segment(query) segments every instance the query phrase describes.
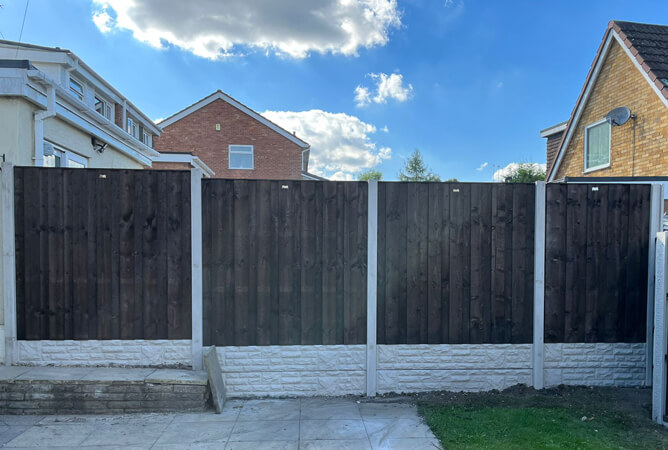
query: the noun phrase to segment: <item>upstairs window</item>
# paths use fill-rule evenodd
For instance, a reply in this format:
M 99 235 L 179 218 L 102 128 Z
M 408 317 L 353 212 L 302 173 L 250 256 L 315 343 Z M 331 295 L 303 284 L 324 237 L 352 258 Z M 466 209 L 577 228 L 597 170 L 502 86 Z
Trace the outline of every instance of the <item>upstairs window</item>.
M 605 120 L 590 125 L 585 128 L 585 147 L 584 166 L 585 172 L 609 167 L 610 163 L 610 147 L 611 125 Z
M 152 146 L 152 142 L 151 135 L 145 131 L 143 132 L 142 141 L 146 146 L 150 147 Z
M 127 119 L 127 133 L 133 136 L 136 136 L 137 130 L 137 126 L 133 119 L 129 117 Z
M 79 100 L 83 101 L 84 99 L 84 86 L 81 82 L 70 76 L 69 87 L 71 93 L 76 96 Z
M 229 169 L 241 169 L 250 170 L 254 169 L 254 150 L 252 145 L 229 145 Z
M 110 104 L 106 101 L 100 97 L 96 95 L 95 98 L 95 111 L 109 120 L 113 119 L 112 118 L 112 108 Z

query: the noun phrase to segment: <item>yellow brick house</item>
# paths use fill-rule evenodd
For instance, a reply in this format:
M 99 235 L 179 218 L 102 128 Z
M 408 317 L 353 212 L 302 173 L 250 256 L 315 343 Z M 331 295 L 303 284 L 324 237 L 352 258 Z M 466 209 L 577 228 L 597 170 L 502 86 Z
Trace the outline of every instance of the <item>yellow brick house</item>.
M 608 27 L 569 120 L 542 130 L 541 137 L 547 138 L 547 180 L 551 182 L 560 181 L 573 182 L 586 181 L 662 182 L 668 185 L 668 26 L 616 21 L 610 21 Z M 617 124 L 607 116 L 615 109 L 625 107 L 630 111 L 630 117 L 624 124 Z

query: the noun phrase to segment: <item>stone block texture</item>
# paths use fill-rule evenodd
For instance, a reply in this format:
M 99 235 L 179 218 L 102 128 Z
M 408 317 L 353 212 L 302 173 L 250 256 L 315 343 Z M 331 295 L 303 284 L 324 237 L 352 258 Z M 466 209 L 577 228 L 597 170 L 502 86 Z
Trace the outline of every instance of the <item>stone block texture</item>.
M 545 344 L 545 386 L 550 387 L 560 385 L 623 386 L 627 387 L 642 386 L 645 380 L 646 348 L 645 343 L 571 343 L 567 344 Z
M 589 176 L 665 176 L 668 172 L 668 147 L 665 140 L 668 135 L 668 114 L 662 101 L 617 41 L 613 39 L 606 59 L 572 136 L 555 177 L 560 179 L 566 176 L 576 177 Z M 619 106 L 627 106 L 637 115 L 635 131 L 635 156 L 634 152 L 634 130 L 631 124 L 611 128 L 611 150 L 610 167 L 590 172 L 584 173 L 584 145 L 585 127 L 603 119 L 608 112 Z
M 363 394 L 366 388 L 366 345 L 314 345 L 312 346 L 273 346 L 217 347 L 218 356 L 223 373 L 228 397 L 303 396 Z
M 483 391 L 495 389 L 503 389 L 516 384 L 531 384 L 532 345 L 528 344 L 513 345 L 509 344 L 454 345 L 446 344 L 426 344 L 422 345 L 378 345 L 378 393 L 436 391 L 444 390 L 453 391 Z
M 210 392 L 207 384 L 192 385 L 168 384 L 157 384 L 141 382 L 115 382 L 67 381 L 59 382 L 12 380 L 0 382 L 0 414 L 109 414 L 176 411 L 203 411 L 210 408 Z
M 18 364 L 40 366 L 122 366 L 145 367 L 185 367 L 191 365 L 191 340 L 89 340 L 77 341 L 71 340 L 57 341 L 43 340 L 41 341 L 18 341 Z
M 217 99 L 177 121 L 164 127 L 162 135 L 154 138 L 154 148 L 161 152 L 190 152 L 197 156 L 215 172 L 214 178 L 263 179 L 283 179 L 301 180 L 302 148 L 290 140 L 221 99 Z M 254 170 L 235 170 L 229 169 L 228 145 L 254 145 Z M 216 132 L 216 124 L 221 124 L 221 130 Z

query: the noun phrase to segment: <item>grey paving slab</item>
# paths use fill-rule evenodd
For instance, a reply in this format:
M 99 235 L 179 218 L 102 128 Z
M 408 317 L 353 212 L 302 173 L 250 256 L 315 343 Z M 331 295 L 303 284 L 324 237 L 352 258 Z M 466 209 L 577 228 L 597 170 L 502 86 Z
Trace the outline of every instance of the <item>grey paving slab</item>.
M 218 414 L 212 411 L 189 413 L 181 413 L 177 414 L 172 423 L 208 422 L 228 421 L 235 422 L 244 403 L 238 402 L 237 406 L 231 405 L 229 401 L 225 406 L 220 414 Z
M 112 444 L 121 446 L 136 445 L 153 445 L 161 436 L 167 427 L 168 423 L 117 423 L 115 424 L 95 424 L 93 433 L 84 440 L 81 444 L 90 446 Z
M 225 450 L 254 450 L 258 449 L 265 450 L 297 450 L 300 444 L 296 441 L 282 441 L 278 442 L 258 441 L 249 441 L 247 442 L 230 442 L 226 445 Z
M 38 415 L 0 415 L 0 422 L 5 425 L 12 426 L 16 425 L 23 426 L 30 426 L 38 423 L 45 417 Z
M 230 437 L 229 442 L 249 441 L 266 441 L 270 442 L 277 441 L 299 441 L 299 429 L 300 425 L 298 420 L 291 421 L 265 420 L 261 421 L 237 421 Z
M 9 442 L 18 436 L 26 431 L 31 427 L 27 426 L 10 426 L 7 430 L 0 434 L 0 445 L 3 445 Z
M 368 439 L 360 439 L 356 440 L 327 440 L 301 441 L 300 446 L 300 450 L 369 450 L 372 448 Z
M 238 419 L 240 421 L 252 421 L 281 420 L 285 421 L 294 420 L 299 420 L 300 416 L 300 399 L 270 399 L 266 400 L 247 400 L 241 409 Z
M 402 439 L 389 439 L 385 441 L 380 445 L 373 446 L 374 450 L 432 450 L 443 449 L 437 439 L 433 438 L 432 439 L 426 438 L 404 438 Z
M 418 416 L 416 406 L 402 403 L 362 403 L 358 405 L 362 418 L 382 418 L 389 419 L 410 418 L 414 418 Z
M 234 426 L 234 422 L 213 421 L 215 422 L 203 422 L 171 423 L 157 441 L 156 444 L 160 445 L 214 443 L 219 443 L 219 446 L 223 446 L 227 441 L 231 433 Z
M 313 399 L 303 399 L 301 402 L 301 420 L 322 419 L 361 419 L 359 405 L 354 401 L 347 399 L 338 399 L 317 398 Z
M 388 445 L 389 441 L 395 439 L 413 438 L 430 439 L 435 437 L 426 424 L 418 417 L 414 418 L 386 419 L 364 419 L 364 423 L 371 443 L 374 448 L 384 448 L 383 446 Z
M 160 384 L 175 384 L 173 383 L 185 384 L 206 385 L 209 380 L 205 371 L 195 371 L 183 369 L 156 369 L 149 375 L 145 379 L 146 382 Z
M 31 369 L 24 373 L 15 377 L 14 380 L 33 381 L 47 381 L 51 382 L 74 381 L 80 381 L 94 369 L 89 368 L 74 367 L 37 367 Z
M 367 439 L 367 433 L 364 424 L 362 420 L 350 420 L 331 419 L 327 420 L 302 420 L 300 426 L 300 440 L 338 440 Z
M 114 381 L 119 382 L 142 382 L 150 375 L 154 373 L 157 369 L 145 368 L 94 368 L 81 379 L 85 381 L 93 381 L 110 382 Z
M 95 430 L 95 426 L 91 424 L 64 424 L 62 425 L 57 425 L 35 426 L 31 427 L 7 443 L 4 447 L 33 447 L 37 448 L 52 447 L 77 447 Z
M 156 444 L 150 449 L 155 450 L 220 450 L 224 448 L 225 444 L 221 442 L 213 442 L 209 443 L 203 443 L 181 444 Z
M 52 425 L 78 423 L 87 423 L 100 425 L 105 424 L 109 425 L 130 423 L 147 425 L 152 424 L 170 424 L 174 419 L 176 413 L 143 413 L 139 414 L 105 415 L 68 415 L 46 416 L 38 423 L 41 425 Z
M 20 375 L 29 371 L 32 367 L 12 366 L 0 366 L 0 381 L 6 381 L 11 380 Z

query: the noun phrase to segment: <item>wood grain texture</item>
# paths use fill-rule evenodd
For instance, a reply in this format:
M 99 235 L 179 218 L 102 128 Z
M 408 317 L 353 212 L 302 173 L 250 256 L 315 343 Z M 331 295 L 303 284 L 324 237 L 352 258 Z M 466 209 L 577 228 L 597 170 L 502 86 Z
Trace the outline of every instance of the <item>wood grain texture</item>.
M 204 345 L 273 345 L 364 344 L 366 337 L 367 183 L 203 179 L 203 210 L 204 294 L 204 310 L 212 313 L 204 315 Z
M 189 185 L 190 173 L 181 171 L 149 171 L 41 168 L 18 168 L 15 183 L 17 262 L 17 312 L 18 338 L 26 340 L 145 339 L 187 339 L 191 336 L 190 241 L 190 189 L 183 190 L 184 185 Z

